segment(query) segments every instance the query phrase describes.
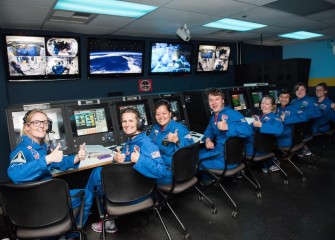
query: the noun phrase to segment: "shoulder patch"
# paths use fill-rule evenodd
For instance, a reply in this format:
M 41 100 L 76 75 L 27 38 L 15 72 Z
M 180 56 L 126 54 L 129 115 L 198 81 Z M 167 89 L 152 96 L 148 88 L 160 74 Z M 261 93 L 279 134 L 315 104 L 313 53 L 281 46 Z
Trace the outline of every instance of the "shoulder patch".
M 19 151 L 11 160 L 11 164 L 14 163 L 26 163 L 26 160 L 24 155 L 22 151 Z

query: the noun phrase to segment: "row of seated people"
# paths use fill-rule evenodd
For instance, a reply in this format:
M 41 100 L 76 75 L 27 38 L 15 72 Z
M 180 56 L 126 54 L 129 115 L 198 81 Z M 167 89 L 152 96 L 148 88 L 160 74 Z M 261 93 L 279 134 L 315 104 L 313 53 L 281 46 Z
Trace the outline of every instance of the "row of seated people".
M 213 112 L 211 119 L 202 139 L 206 146 L 200 150 L 199 156 L 202 166 L 209 169 L 224 169 L 224 143 L 229 137 L 238 136 L 246 139 L 247 155 L 253 140 L 253 131 L 257 128 L 261 131 L 265 130 L 277 135 L 285 134 L 284 127 L 288 115 L 299 114 L 303 113 L 310 118 L 321 116 L 321 108 L 316 106 L 316 102 L 306 96 L 306 89 L 302 84 L 297 88 L 297 99 L 284 106 L 279 116 L 274 113 L 274 99 L 268 96 L 263 97 L 261 105 L 263 114 L 249 125 L 242 114 L 224 105 L 224 95 L 220 89 L 212 89 L 207 92 L 209 106 Z M 134 168 L 147 177 L 157 179 L 157 184 L 168 184 L 172 182 L 171 162 L 173 154 L 179 149 L 193 143 L 189 130 L 183 125 L 173 120 L 169 102 L 164 99 L 155 104 L 155 117 L 158 123 L 153 126 L 149 136 L 143 131 L 144 123 L 142 118 L 137 110 L 130 108 L 125 108 L 121 115 L 123 131 L 130 137 L 122 150 L 117 150 L 114 156 L 114 161 L 120 163 L 130 161 L 134 163 Z M 77 155 L 64 156 L 58 145 L 51 153 L 47 153 L 47 146 L 44 141 L 48 124 L 48 116 L 42 110 L 32 110 L 25 115 L 24 121 L 22 142 L 12 152 L 10 156 L 11 161 L 8 170 L 8 176 L 15 183 L 43 180 L 53 178 L 50 172 L 53 168 L 64 170 L 71 168 L 77 168 L 80 161 L 86 159 L 85 144 L 81 145 Z M 84 225 L 86 221 L 91 208 L 93 196 L 95 191 L 101 196 L 101 166 L 93 170 L 86 187 L 85 192 Z M 115 232 L 117 228 L 114 220 L 106 221 L 105 228 L 107 232 Z M 92 229 L 97 232 L 102 232 L 102 222 L 92 223 Z M 74 199 L 72 199 L 73 208 L 80 204 Z M 71 195 L 75 194 L 77 190 L 72 190 Z M 305 94 L 298 95 L 301 91 Z

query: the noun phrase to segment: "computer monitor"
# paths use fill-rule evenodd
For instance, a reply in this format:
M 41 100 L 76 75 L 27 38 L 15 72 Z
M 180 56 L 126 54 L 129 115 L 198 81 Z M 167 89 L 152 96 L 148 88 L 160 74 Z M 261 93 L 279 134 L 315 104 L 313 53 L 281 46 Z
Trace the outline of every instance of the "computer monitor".
M 276 89 L 273 89 L 269 90 L 269 95 L 273 97 L 275 99 L 275 103 L 278 104 L 279 102 L 279 98 L 278 97 L 279 91 Z
M 246 99 L 245 92 L 231 92 L 231 97 L 232 107 L 236 110 L 240 111 L 241 110 L 246 110 L 247 108 L 247 103 Z
M 151 128 L 152 124 L 152 118 L 150 108 L 149 98 L 147 98 L 139 96 L 129 96 L 127 97 L 117 98 L 113 99 L 113 100 L 115 107 L 117 122 L 119 133 L 119 141 L 120 143 L 124 143 L 128 138 L 126 134 L 124 133 L 122 128 L 121 113 L 125 108 L 134 108 L 140 113 L 141 117 L 144 121 L 145 131 L 149 132 Z
M 157 96 L 153 96 L 153 99 L 154 103 L 162 99 L 169 101 L 171 109 L 172 114 L 172 118 L 176 121 L 181 123 L 190 128 L 187 112 L 186 107 L 184 100 L 184 95 L 181 93 L 172 93 L 170 94 L 160 94 Z
M 256 92 L 251 92 L 253 107 L 257 107 L 256 108 L 260 107 L 260 103 L 263 96 L 263 92 L 261 91 L 254 91 Z
M 28 110 L 35 109 L 41 109 L 46 112 L 48 116 L 52 121 L 52 132 L 48 133 L 46 137 L 48 145 L 52 145 L 53 149 L 60 142 L 61 148 L 64 152 L 64 154 L 68 154 L 72 152 L 71 145 L 69 141 L 68 126 L 65 120 L 65 112 L 63 104 L 52 104 L 44 103 L 42 104 L 34 104 L 22 106 L 8 107 L 6 110 L 7 116 L 8 130 L 9 132 L 11 149 L 13 150 L 21 141 L 21 133 L 23 126 L 23 118 Z
M 70 122 L 71 139 L 75 150 L 79 150 L 79 145 L 85 143 L 88 145 L 101 145 L 106 147 L 111 146 L 117 144 L 117 139 L 114 126 L 113 125 L 114 121 L 113 119 L 113 115 L 109 101 L 100 101 L 98 98 L 93 100 L 80 100 L 76 102 L 66 103 L 65 106 L 66 112 Z

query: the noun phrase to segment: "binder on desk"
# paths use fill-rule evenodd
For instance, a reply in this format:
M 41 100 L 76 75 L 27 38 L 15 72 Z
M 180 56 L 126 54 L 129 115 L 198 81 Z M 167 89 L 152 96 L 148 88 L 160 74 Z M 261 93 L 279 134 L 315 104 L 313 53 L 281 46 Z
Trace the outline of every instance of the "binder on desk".
M 89 158 L 93 157 L 108 156 L 108 155 L 112 156 L 113 152 L 113 151 L 108 148 L 105 147 L 101 145 L 86 145 L 85 148 L 87 157 Z

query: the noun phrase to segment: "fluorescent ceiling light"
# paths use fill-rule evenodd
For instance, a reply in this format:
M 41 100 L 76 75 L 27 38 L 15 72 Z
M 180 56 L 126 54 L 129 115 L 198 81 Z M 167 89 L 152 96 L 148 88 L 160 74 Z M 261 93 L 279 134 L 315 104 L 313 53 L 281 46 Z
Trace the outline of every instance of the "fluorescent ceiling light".
M 297 31 L 299 32 L 295 32 L 284 34 L 278 35 L 278 36 L 287 38 L 298 39 L 302 40 L 303 39 L 307 39 L 317 37 L 323 36 L 323 34 L 319 34 L 310 32 L 302 31 Z
M 101 14 L 110 15 L 129 17 L 138 18 L 152 11 L 158 7 L 128 2 L 111 0 L 58 0 L 58 1 L 54 8 L 56 10 L 62 10 L 80 12 Z
M 266 27 L 267 25 L 260 24 L 256 23 L 238 20 L 227 18 L 223 18 L 223 19 L 213 22 L 204 25 L 202 26 L 209 27 L 218 28 L 223 29 L 239 31 L 246 31 L 259 28 Z

